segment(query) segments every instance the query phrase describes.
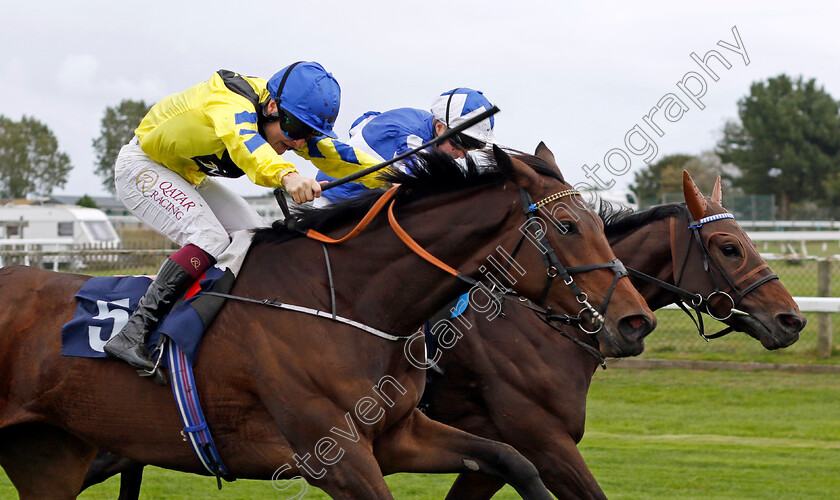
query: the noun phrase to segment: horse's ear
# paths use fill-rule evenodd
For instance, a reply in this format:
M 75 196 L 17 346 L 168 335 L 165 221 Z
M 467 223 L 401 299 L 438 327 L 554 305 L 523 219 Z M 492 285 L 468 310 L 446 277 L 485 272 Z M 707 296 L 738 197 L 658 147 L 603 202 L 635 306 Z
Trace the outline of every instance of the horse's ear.
M 688 172 L 684 170 L 683 175 L 683 188 L 686 204 L 692 217 L 696 221 L 702 219 L 706 210 L 706 202 L 704 197 L 692 179 Z
M 711 200 L 716 203 L 722 207 L 722 198 L 721 181 L 721 177 L 717 175 L 717 177 L 711 197 Z
M 543 141 L 540 141 L 535 150 L 535 156 L 543 160 L 552 165 L 556 165 L 556 161 L 552 151 L 551 151 Z
M 527 187 L 536 183 L 539 179 L 535 171 L 520 160 L 516 160 L 512 158 L 501 148 L 494 144 L 493 147 L 493 154 L 498 168 L 509 178 L 521 187 Z
M 562 180 L 563 178 L 562 173 L 556 163 L 554 155 L 548 147 L 541 141 L 536 148 L 535 152 L 535 156 L 541 159 L 547 163 L 549 167 L 556 171 Z

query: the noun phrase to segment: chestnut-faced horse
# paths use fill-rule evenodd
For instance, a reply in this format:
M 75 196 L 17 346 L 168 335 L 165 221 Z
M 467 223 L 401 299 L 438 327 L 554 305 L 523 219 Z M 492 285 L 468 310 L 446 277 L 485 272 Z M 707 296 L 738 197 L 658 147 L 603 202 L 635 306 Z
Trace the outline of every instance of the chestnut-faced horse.
M 538 216 L 567 217 L 553 209 L 565 200 L 577 198 L 556 168 L 537 163 L 530 166 L 494 147 L 495 169 L 465 171 L 445 155 L 433 154 L 420 161 L 416 176 L 393 174 L 395 200 L 388 202 L 388 222 L 374 216 L 365 232 L 330 249 L 328 269 L 322 244 L 278 228 L 259 230 L 231 293 L 246 298 L 271 300 L 338 313 L 378 331 L 406 338 L 424 321 L 483 276 L 484 259 L 498 252 L 508 256 L 518 246 L 516 292 L 558 311 L 588 310 L 595 326 L 599 310 L 605 316 L 597 338 L 614 355 L 639 352 L 643 337 L 655 326 L 655 318 L 627 279 L 618 279 L 612 268 L 602 268 L 570 277 L 563 268 L 614 261 L 597 215 L 578 210 L 575 234 L 562 231 Z M 393 498 L 381 476 L 397 472 L 460 472 L 476 470 L 499 475 L 525 498 L 550 498 L 534 467 L 511 447 L 480 438 L 430 420 L 416 409 L 427 376 L 405 357 L 405 343 L 386 341 L 335 321 L 241 301 L 228 301 L 205 334 L 194 368 L 203 409 L 221 456 L 233 476 L 269 480 L 282 467 L 284 479 L 304 475 L 334 498 Z M 60 328 L 75 315 L 74 294 L 89 277 L 19 267 L 0 270 L 0 420 L 0 463 L 23 498 L 75 498 L 97 449 L 165 468 L 207 474 L 180 435 L 182 427 L 169 390 L 137 378 L 132 368 L 120 362 L 61 356 Z M 332 234 L 346 232 L 352 207 L 337 207 L 318 229 Z M 530 232 L 535 244 L 522 244 L 522 227 L 536 222 L 543 230 Z M 325 441 L 332 428 L 342 429 L 346 439 Z M 359 401 L 383 412 L 363 411 L 366 420 L 359 416 Z M 371 208 L 374 199 L 363 198 L 353 206 Z
M 564 331 L 571 339 L 562 337 L 525 309 L 507 306 L 505 316 L 489 320 L 486 315 L 471 313 L 465 319 L 475 325 L 472 332 L 442 357 L 440 365 L 445 375 L 434 374 L 433 383 L 427 386 L 428 415 L 434 419 L 479 435 L 510 444 L 535 464 L 548 488 L 559 498 L 601 499 L 606 497 L 575 446 L 583 438 L 587 391 L 599 361 L 574 342 L 584 342 L 596 348 L 597 342 L 567 327 Z M 605 231 L 616 254 L 632 273 L 634 282 L 653 309 L 683 300 L 704 310 L 708 307 L 719 317 L 725 317 L 734 304 L 735 312 L 723 321 L 732 327 L 760 341 L 767 350 L 793 345 L 806 322 L 789 293 L 765 263 L 746 234 L 722 207 L 719 178 L 711 198 L 703 197 L 686 172 L 684 179 L 685 204 L 670 204 L 637 214 L 618 213 L 606 218 Z M 503 485 L 494 478 L 467 472 L 458 477 L 447 498 L 462 500 L 489 499 Z M 536 153 L 551 160 L 550 152 L 541 144 Z

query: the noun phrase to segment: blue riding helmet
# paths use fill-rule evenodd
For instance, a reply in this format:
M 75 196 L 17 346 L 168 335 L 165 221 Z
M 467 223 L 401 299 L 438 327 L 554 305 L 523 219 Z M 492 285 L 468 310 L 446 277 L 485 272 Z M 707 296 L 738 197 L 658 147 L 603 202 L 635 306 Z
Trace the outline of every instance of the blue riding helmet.
M 492 105 L 482 92 L 468 88 L 458 88 L 445 92 L 435 99 L 430 110 L 434 116 L 449 128 L 454 127 L 485 111 L 490 109 Z M 462 133 L 483 143 L 490 144 L 495 143 L 494 128 L 494 115 L 463 131 Z
M 268 80 L 267 87 L 271 98 L 277 102 L 279 108 L 287 112 L 316 131 L 334 139 L 338 136 L 332 131 L 339 111 L 340 103 L 340 87 L 335 78 L 318 63 L 302 61 L 286 67 L 275 74 Z

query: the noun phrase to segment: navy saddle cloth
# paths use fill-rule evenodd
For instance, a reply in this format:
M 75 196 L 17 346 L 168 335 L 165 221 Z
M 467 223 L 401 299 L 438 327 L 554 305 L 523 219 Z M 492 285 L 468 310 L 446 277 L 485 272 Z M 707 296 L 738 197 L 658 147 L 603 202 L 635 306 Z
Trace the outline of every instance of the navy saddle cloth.
M 75 295 L 78 302 L 74 318 L 62 327 L 62 355 L 82 357 L 107 357 L 103 349 L 106 342 L 122 329 L 153 279 L 143 276 L 123 276 L 119 277 L 94 277 L 87 281 Z M 216 292 L 227 293 L 232 286 L 235 277 L 229 272 L 214 267 L 209 269 L 190 288 L 183 299 L 176 303 L 171 312 L 160 322 L 157 330 L 150 335 L 149 341 L 150 347 L 157 345 L 160 335 L 164 334 L 174 341 L 190 361 L 194 362 L 200 340 L 205 330 L 215 317 L 224 302 L 222 297 L 204 295 L 200 292 L 212 290 Z

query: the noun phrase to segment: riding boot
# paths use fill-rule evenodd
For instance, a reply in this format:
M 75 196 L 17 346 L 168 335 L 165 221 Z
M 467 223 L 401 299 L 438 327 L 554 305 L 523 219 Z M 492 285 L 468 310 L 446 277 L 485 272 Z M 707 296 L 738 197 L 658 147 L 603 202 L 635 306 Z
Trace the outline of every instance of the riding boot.
M 155 366 L 146 343 L 148 336 L 155 328 L 160 320 L 171 308 L 173 304 L 178 298 L 190 286 L 194 279 L 182 266 L 168 258 L 162 266 L 155 279 L 139 302 L 137 307 L 122 330 L 105 344 L 104 350 L 108 355 L 125 361 L 136 368 L 144 370 L 151 375 L 154 370 Z

